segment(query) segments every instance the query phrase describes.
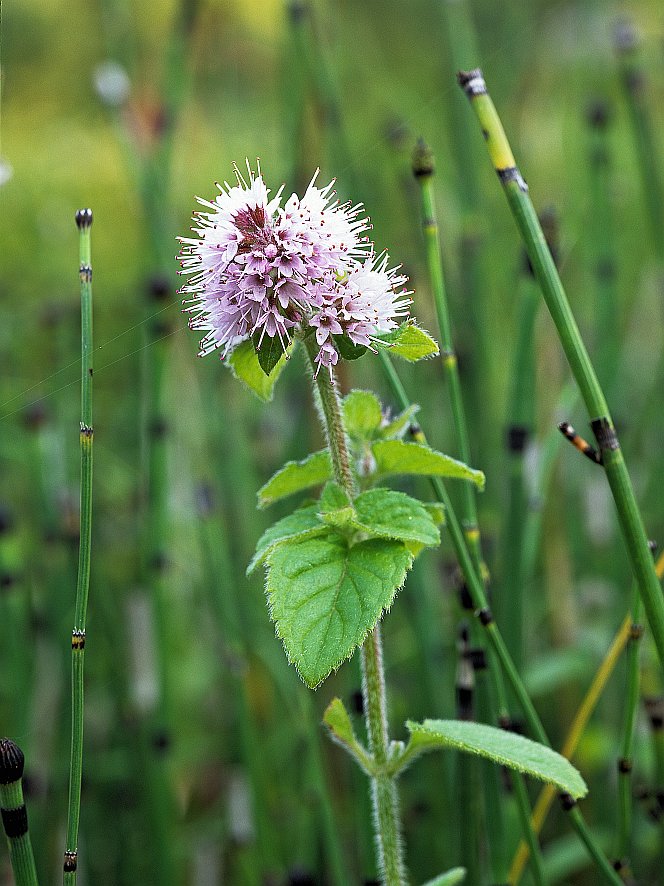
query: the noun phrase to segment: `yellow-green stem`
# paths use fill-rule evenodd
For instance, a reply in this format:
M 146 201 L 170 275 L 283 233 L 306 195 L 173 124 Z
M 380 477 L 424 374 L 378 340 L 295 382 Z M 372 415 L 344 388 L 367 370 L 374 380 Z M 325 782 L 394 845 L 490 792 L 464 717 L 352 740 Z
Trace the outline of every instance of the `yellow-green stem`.
M 522 237 L 544 298 L 557 330 L 564 351 L 587 408 L 603 460 L 603 464 L 615 504 L 621 529 L 661 663 L 664 664 L 664 601 L 649 549 L 647 538 L 631 482 L 603 392 L 580 334 L 524 181 L 517 167 L 500 119 L 487 90 L 481 70 L 459 74 L 459 82 L 469 98 L 484 135 L 491 161 L 502 183 L 509 205 Z

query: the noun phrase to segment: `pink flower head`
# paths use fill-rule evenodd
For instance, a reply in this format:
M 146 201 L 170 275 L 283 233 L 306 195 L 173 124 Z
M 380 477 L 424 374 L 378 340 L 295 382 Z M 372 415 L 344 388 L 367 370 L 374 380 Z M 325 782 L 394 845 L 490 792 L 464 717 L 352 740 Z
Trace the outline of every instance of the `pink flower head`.
M 285 350 L 293 327 L 314 327 L 320 350 L 316 358 L 317 372 L 323 365 L 331 371 L 339 359 L 333 336 L 346 335 L 353 343 L 370 347 L 373 337 L 393 329 L 408 315 L 409 295 L 403 288 L 407 278 L 395 268 L 389 269 L 387 253 L 376 257 L 365 233 L 369 227 L 361 204 L 340 203 L 334 199 L 333 182 L 322 188 L 315 186 L 318 170 L 301 199 L 294 193 L 282 208 L 282 187 L 271 200 L 258 165 L 256 174 L 247 163 L 248 181 L 235 167 L 236 185 L 217 185 L 220 192 L 213 201 L 197 198 L 204 209 L 194 215 L 193 237 L 180 239 L 180 273 L 189 277 L 181 292 L 188 296 L 184 303 L 191 328 L 205 333 L 200 344 L 201 356 L 219 348 L 222 358 L 251 336 L 259 348 L 265 336 L 278 339 Z

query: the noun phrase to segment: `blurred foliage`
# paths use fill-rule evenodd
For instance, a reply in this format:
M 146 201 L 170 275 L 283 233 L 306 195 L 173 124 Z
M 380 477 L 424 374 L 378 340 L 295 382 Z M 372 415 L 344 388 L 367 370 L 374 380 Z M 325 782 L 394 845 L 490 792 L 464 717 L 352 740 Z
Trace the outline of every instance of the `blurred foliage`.
M 327 870 L 314 749 L 318 746 L 352 883 L 375 876 L 365 783 L 339 749 L 326 743 L 315 725 L 334 693 L 351 700 L 360 683 L 355 660 L 311 696 L 287 664 L 268 620 L 260 580 L 247 581 L 243 570 L 268 518 L 254 511 L 255 492 L 285 458 L 301 458 L 321 443 L 298 356 L 288 365 L 272 405 L 255 403 L 213 356 L 199 362 L 176 296 L 176 266 L 155 263 L 149 213 L 159 213 L 167 255 L 187 231 L 195 194 L 211 198 L 215 180 L 231 179 L 233 162 L 260 157 L 268 185 L 300 186 L 320 166 L 322 182 L 337 176 L 340 195 L 367 204 L 376 239 L 411 276 L 420 323 L 435 332 L 410 155 L 418 135 L 434 148 L 443 255 L 462 372 L 477 358 L 468 306 L 463 300 L 458 240 L 467 225 L 451 107 L 458 99 L 439 0 L 313 0 L 308 36 L 316 70 L 329 73 L 338 93 L 336 112 L 307 74 L 282 0 L 183 0 L 194 16 L 183 61 L 174 74 L 185 95 L 174 120 L 164 119 L 164 87 L 180 4 L 173 2 L 22 0 L 2 8 L 2 159 L 14 172 L 1 186 L 0 499 L 8 527 L 0 535 L 0 729 L 24 747 L 32 780 L 31 827 L 44 883 L 60 865 L 69 742 L 69 643 L 75 586 L 78 476 L 78 310 L 76 208 L 92 205 L 95 312 L 95 508 L 86 705 L 82 855 L 90 883 L 156 882 L 144 849 L 151 839 L 140 738 L 142 711 L 136 695 L 136 648 L 147 642 L 139 617 L 147 469 L 145 374 L 154 350 L 154 318 L 166 322 L 167 509 L 166 654 L 173 680 L 173 741 L 167 774 L 177 805 L 177 882 L 218 883 L 257 883 L 266 857 L 279 884 L 305 869 L 321 884 Z M 664 25 L 660 0 L 502 3 L 474 0 L 481 63 L 538 209 L 554 204 L 560 217 L 561 269 L 575 312 L 592 347 L 595 315 L 586 107 L 595 95 L 609 102 L 621 346 L 611 402 L 652 537 L 664 538 L 661 498 L 661 269 L 648 237 L 640 175 L 610 40 L 616 15 L 629 14 L 638 25 L 653 126 L 664 168 Z M 589 475 L 594 469 L 566 446 L 543 512 L 543 540 L 527 592 L 526 667 L 538 705 L 556 747 L 628 606 L 629 573 L 604 488 Z M 488 477 L 480 515 L 489 569 L 502 587 L 500 543 L 507 491 L 503 434 L 521 262 L 519 242 L 488 161 L 477 168 L 483 210 L 469 221 L 486 249 L 483 317 L 489 371 L 474 394 L 473 443 Z M 451 554 L 444 544 L 442 554 L 425 554 L 385 625 L 393 735 L 401 737 L 405 718 L 453 717 L 456 621 Z M 408 862 L 418 883 L 457 863 L 455 800 L 441 795 L 454 764 L 431 757 L 402 779 Z M 591 788 L 586 817 L 603 835 L 615 829 L 615 769 L 622 714 L 624 672 L 619 669 L 576 758 Z M 642 715 L 637 738 L 635 831 L 643 882 L 656 883 L 662 833 L 649 805 L 661 771 Z M 567 373 L 551 325 L 542 310 L 537 323 L 537 441 L 562 417 L 584 427 L 581 412 L 558 417 L 556 407 Z M 403 371 L 431 444 L 448 451 L 454 436 L 438 363 Z M 555 871 L 580 883 L 595 882 L 556 813 L 543 835 Z M 119 107 L 105 106 L 93 84 L 110 60 L 128 75 L 129 94 Z M 172 122 L 172 155 L 166 177 L 146 201 L 144 174 Z M 390 403 L 377 367 L 366 357 L 344 370 L 343 387 L 377 388 Z M 267 846 L 255 852 L 256 825 L 243 811 L 248 781 L 271 826 Z M 167 274 L 170 289 L 164 303 L 145 300 L 146 286 L 156 273 Z M 644 694 L 662 691 L 650 651 L 644 665 Z M 241 697 L 245 697 L 258 763 L 246 754 Z M 232 594 L 240 628 L 223 607 Z M 348 152 L 336 125 L 341 115 Z

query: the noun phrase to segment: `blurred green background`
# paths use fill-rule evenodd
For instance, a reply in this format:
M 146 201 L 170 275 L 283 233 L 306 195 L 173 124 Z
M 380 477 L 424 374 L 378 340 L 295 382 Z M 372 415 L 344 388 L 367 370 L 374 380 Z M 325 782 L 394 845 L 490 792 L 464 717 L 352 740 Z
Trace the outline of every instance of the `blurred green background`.
M 437 335 L 422 246 L 417 187 L 410 171 L 411 152 L 419 135 L 434 149 L 443 257 L 472 434 L 473 464 L 488 473 L 480 514 L 489 571 L 510 598 L 502 557 L 510 462 L 503 443 L 523 260 L 513 224 L 478 136 L 463 150 L 464 103 L 454 79 L 456 54 L 469 54 L 450 8 L 470 8 L 477 30 L 477 55 L 538 209 L 556 207 L 561 268 L 573 307 L 594 356 L 605 354 L 597 325 L 597 207 L 593 200 L 589 102 L 607 101 L 616 289 L 612 355 L 601 366 L 651 537 L 662 538 L 661 302 L 663 261 L 649 228 L 642 173 L 611 39 L 617 17 L 629 15 L 640 33 L 638 56 L 661 175 L 664 146 L 664 15 L 660 2 L 443 3 L 438 0 L 314 0 L 309 4 L 246 0 L 133 3 L 128 0 L 5 0 L 2 11 L 2 55 L 0 265 L 0 418 L 0 730 L 26 750 L 32 837 L 43 883 L 59 878 L 66 806 L 69 729 L 69 646 L 76 576 L 79 389 L 78 245 L 73 211 L 85 205 L 94 209 L 95 424 L 94 533 L 88 637 L 81 879 L 91 883 L 334 883 L 329 855 L 340 851 L 349 884 L 376 878 L 365 780 L 317 726 L 327 702 L 338 693 L 350 708 L 360 683 L 355 659 L 311 695 L 288 667 L 267 615 L 260 579 L 246 580 L 243 569 L 269 516 L 254 511 L 255 491 L 286 458 L 301 458 L 321 443 L 301 362 L 294 358 L 268 407 L 254 401 L 213 356 L 200 361 L 176 292 L 176 235 L 187 235 L 195 195 L 212 198 L 215 181 L 232 178 L 232 163 L 259 157 L 268 186 L 302 187 L 320 166 L 322 183 L 336 176 L 341 197 L 365 202 L 375 239 L 410 274 L 419 322 Z M 524 671 L 555 746 L 560 746 L 576 707 L 628 607 L 629 572 L 605 488 L 582 458 L 567 446 L 558 453 L 551 489 L 531 488 L 544 526 L 527 589 Z M 454 716 L 457 624 L 452 554 L 447 545 L 420 561 L 385 626 L 393 735 L 407 717 Z M 454 762 L 431 758 L 403 778 L 406 854 L 416 883 L 461 859 Z M 577 761 L 591 788 L 585 811 L 610 853 L 624 673 L 619 669 L 583 739 Z M 664 758 L 641 716 L 637 752 L 635 829 L 640 882 L 657 883 L 662 831 L 651 806 Z M 536 327 L 535 440 L 541 444 L 561 417 L 586 427 L 581 407 L 559 416 L 557 404 L 568 375 L 550 321 L 541 310 Z M 449 404 L 437 361 L 402 372 L 432 444 L 454 454 Z M 556 812 L 543 835 L 552 882 L 599 883 Z M 344 369 L 342 385 L 375 388 L 391 404 L 380 371 L 368 356 Z M 459 240 L 481 252 L 480 292 L 469 295 Z M 644 693 L 661 691 L 646 648 Z M 515 824 L 504 852 L 511 858 L 519 832 Z M 536 477 L 534 445 L 526 473 Z M 3 856 L 0 877 L 12 882 Z

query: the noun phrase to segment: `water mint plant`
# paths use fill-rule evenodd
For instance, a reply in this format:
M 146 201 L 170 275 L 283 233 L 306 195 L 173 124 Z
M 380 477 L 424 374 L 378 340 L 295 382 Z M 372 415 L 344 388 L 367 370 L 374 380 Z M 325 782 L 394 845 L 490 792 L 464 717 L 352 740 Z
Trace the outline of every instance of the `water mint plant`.
M 315 689 L 359 648 L 368 748 L 357 739 L 350 717 L 339 699 L 331 701 L 324 720 L 334 740 L 341 744 L 370 778 L 379 871 L 387 886 L 406 884 L 396 777 L 415 757 L 430 749 L 454 747 L 553 783 L 576 799 L 587 791 L 574 767 L 548 747 L 484 724 L 433 719 L 408 723 L 409 743 L 395 742 L 389 738 L 380 622 L 393 603 L 420 551 L 438 545 L 446 510 L 440 503 L 423 501 L 384 485 L 388 478 L 410 475 L 457 479 L 483 488 L 484 474 L 428 446 L 422 439 L 405 440 L 418 407 L 409 404 L 394 417 L 371 391 L 355 390 L 341 398 L 334 370 L 342 359 L 356 360 L 368 352 L 395 355 L 411 362 L 438 354 L 436 342 L 407 315 L 411 301 L 405 276 L 366 238 L 369 225 L 361 204 L 335 202 L 332 184 L 318 188 L 315 174 L 301 200 L 295 193 L 282 205 L 283 188 L 271 198 L 262 176 L 247 164 L 247 179 L 235 168 L 237 184 L 218 185 L 220 194 L 195 215 L 194 237 L 181 238 L 181 271 L 188 279 L 182 290 L 192 329 L 204 332 L 200 355 L 218 350 L 240 380 L 266 401 L 296 344 L 303 348 L 310 368 L 315 402 L 327 440 L 326 448 L 280 468 L 257 494 L 260 507 L 321 487 L 320 495 L 306 499 L 262 534 L 247 571 L 265 568 L 268 610 L 288 658 L 309 688 Z

